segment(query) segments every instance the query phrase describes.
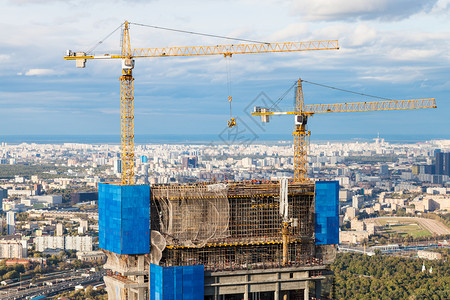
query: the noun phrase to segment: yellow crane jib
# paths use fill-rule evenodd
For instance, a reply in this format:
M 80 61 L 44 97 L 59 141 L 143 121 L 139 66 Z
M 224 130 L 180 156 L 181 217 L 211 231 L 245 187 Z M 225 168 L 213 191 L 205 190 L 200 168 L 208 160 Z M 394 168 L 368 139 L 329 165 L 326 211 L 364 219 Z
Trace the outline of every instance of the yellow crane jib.
M 232 45 L 223 45 L 180 47 L 144 48 L 132 48 L 130 43 L 129 22 L 125 20 L 122 38 L 122 50 L 120 54 L 109 54 L 95 55 L 85 52 L 76 52 L 71 50 L 67 50 L 64 60 L 76 60 L 76 67 L 85 68 L 87 60 L 99 60 L 122 59 L 122 74 L 120 78 L 121 86 L 121 158 L 122 162 L 121 185 L 131 185 L 135 184 L 134 171 L 135 164 L 134 159 L 134 92 L 132 71 L 134 67 L 134 58 L 143 57 L 195 56 L 212 55 L 223 55 L 226 57 L 230 57 L 234 54 L 269 53 L 276 53 L 302 51 L 325 50 L 339 49 L 338 40 L 332 40 L 297 42 L 273 43 L 248 43 Z M 232 118 L 228 123 L 229 128 L 236 125 L 236 119 Z
M 294 115 L 295 125 L 292 135 L 294 136 L 294 182 L 307 182 L 307 143 L 310 133 L 306 128 L 308 117 L 318 113 L 356 112 L 373 111 L 399 110 L 414 109 L 437 108 L 435 98 L 402 100 L 395 100 L 347 103 L 324 104 L 304 105 L 301 80 L 298 80 L 297 89 L 296 106 L 294 111 L 273 111 L 269 108 L 255 107 L 251 115 L 260 116 L 263 123 L 268 123 L 270 120 L 270 116 L 279 115 Z
M 131 57 L 156 57 L 179 56 L 219 55 L 230 56 L 234 54 L 268 53 L 322 50 L 335 50 L 339 49 L 338 40 L 324 40 L 322 41 L 294 42 L 274 43 L 259 43 L 247 44 L 225 45 L 203 46 L 177 47 L 147 48 L 136 48 L 132 50 Z M 121 59 L 123 55 L 117 54 L 113 55 L 109 54 L 97 55 L 88 55 L 84 52 L 74 52 L 69 49 L 64 59 L 69 60 L 106 59 Z

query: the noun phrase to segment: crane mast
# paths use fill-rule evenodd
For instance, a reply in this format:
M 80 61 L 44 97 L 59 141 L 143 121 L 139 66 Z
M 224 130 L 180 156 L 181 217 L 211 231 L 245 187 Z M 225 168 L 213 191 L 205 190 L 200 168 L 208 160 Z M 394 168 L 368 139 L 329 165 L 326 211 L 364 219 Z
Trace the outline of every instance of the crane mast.
M 298 154 L 294 156 L 294 182 L 305 182 L 307 179 L 307 148 L 310 131 L 306 130 L 307 120 L 308 118 L 304 108 L 305 107 L 302 88 L 302 83 L 299 78 L 296 91 L 295 122 L 295 128 L 293 133 L 294 141 L 294 153 Z
M 436 103 L 434 98 L 424 99 L 396 100 L 380 101 L 325 104 L 305 105 L 304 100 L 302 86 L 302 81 L 300 78 L 297 83 L 296 96 L 296 102 L 294 111 L 281 112 L 277 111 L 271 111 L 269 108 L 255 107 L 252 115 L 261 116 L 261 121 L 265 123 L 269 122 L 269 116 L 276 115 L 294 115 L 295 119 L 295 126 L 292 134 L 294 138 L 294 182 L 304 183 L 308 182 L 307 173 L 307 146 L 310 133 L 306 128 L 308 118 L 317 113 L 355 112 L 374 111 L 399 110 L 412 109 L 437 108 Z
M 326 50 L 339 49 L 338 40 L 331 40 L 300 42 L 272 43 L 262 43 L 227 45 L 180 47 L 146 48 L 132 48 L 130 43 L 129 22 L 125 20 L 122 38 L 121 54 L 108 54 L 98 55 L 88 54 L 84 52 L 75 52 L 68 50 L 64 60 L 75 60 L 77 67 L 84 68 L 87 60 L 96 59 L 121 59 L 122 63 L 122 74 L 120 78 L 121 86 L 121 185 L 135 185 L 135 180 L 134 129 L 134 79 L 132 73 L 134 66 L 134 58 L 139 57 L 156 57 L 189 56 L 222 55 L 226 57 L 230 57 L 234 54 L 273 53 L 320 50 Z
M 134 169 L 135 165 L 134 146 L 134 79 L 132 75 L 132 70 L 134 66 L 134 61 L 131 55 L 131 48 L 128 22 L 125 23 L 122 40 L 122 76 L 120 77 L 121 87 L 121 160 L 122 166 L 121 171 L 121 185 L 134 185 L 135 183 Z

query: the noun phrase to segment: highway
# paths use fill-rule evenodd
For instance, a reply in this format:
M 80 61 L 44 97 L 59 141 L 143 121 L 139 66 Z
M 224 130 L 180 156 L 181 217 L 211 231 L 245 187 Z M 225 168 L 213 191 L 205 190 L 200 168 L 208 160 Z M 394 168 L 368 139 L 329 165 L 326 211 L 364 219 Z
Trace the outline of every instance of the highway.
M 102 271 L 91 274 L 87 277 L 82 277 L 78 274 L 62 281 L 51 285 L 47 285 L 38 287 L 34 287 L 21 290 L 17 289 L 10 289 L 5 294 L 5 291 L 1 291 L 0 298 L 5 300 L 26 299 L 42 295 L 54 295 L 73 288 L 78 285 L 87 285 L 91 284 L 94 285 L 98 283 L 103 282 L 103 277 L 106 273 L 106 271 Z

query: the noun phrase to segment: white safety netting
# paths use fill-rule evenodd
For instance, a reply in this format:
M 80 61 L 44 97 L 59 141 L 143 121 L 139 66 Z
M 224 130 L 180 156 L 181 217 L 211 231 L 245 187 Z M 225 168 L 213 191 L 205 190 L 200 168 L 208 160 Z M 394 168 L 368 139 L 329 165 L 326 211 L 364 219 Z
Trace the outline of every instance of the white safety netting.
M 166 241 L 164 237 L 162 236 L 160 232 L 153 230 L 151 232 L 151 253 L 151 263 L 158 265 L 162 257 L 162 251 L 165 249 L 166 245 Z

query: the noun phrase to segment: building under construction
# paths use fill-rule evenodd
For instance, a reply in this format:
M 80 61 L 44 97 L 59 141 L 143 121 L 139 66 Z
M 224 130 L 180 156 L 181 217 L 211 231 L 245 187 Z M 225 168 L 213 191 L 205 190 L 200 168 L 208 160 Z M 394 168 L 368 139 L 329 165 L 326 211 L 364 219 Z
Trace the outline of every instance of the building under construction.
M 109 299 L 310 299 L 310 288 L 314 287 L 314 297 L 321 298 L 321 282 L 334 255 L 334 247 L 338 242 L 338 182 L 312 182 L 307 179 L 307 143 L 310 133 L 306 128 L 308 118 L 317 113 L 396 110 L 436 107 L 434 99 L 401 100 L 310 105 L 304 105 L 301 80 L 298 80 L 295 111 L 285 112 L 273 111 L 268 108 L 256 107 L 252 114 L 261 116 L 265 124 L 271 115 L 295 115 L 294 146 L 294 182 L 252 182 L 157 186 L 135 185 L 134 120 L 134 57 L 160 57 L 220 55 L 230 57 L 234 54 L 280 52 L 339 49 L 337 40 L 284 43 L 262 43 L 185 47 L 143 48 L 131 48 L 129 22 L 125 21 L 123 25 L 120 54 L 95 55 L 91 53 L 67 51 L 65 59 L 75 60 L 77 67 L 84 68 L 87 60 L 121 59 L 122 63 L 121 84 L 121 184 L 99 184 L 99 245 L 109 257 L 105 268 L 112 270 L 105 279 Z M 229 127 L 236 126 L 235 118 L 230 118 Z M 133 23 L 140 26 L 155 27 L 146 25 Z
M 338 242 L 338 182 L 294 183 L 286 184 L 287 207 L 283 202 L 279 181 L 248 182 L 182 184 L 149 186 L 124 186 L 104 184 L 100 187 L 99 209 L 111 202 L 114 193 L 109 193 L 109 188 L 121 190 L 122 204 L 121 208 L 122 218 L 121 231 L 119 235 L 103 222 L 100 214 L 100 227 L 106 226 L 105 235 L 100 234 L 100 246 L 108 255 L 107 266 L 113 271 L 105 279 L 110 299 L 309 299 L 311 295 L 319 299 L 322 294 L 322 285 L 335 254 L 335 246 Z M 141 223 L 148 227 L 146 235 L 141 229 L 138 213 L 133 213 L 128 225 L 124 214 L 128 214 L 127 193 L 134 199 L 136 194 L 122 189 L 150 189 L 149 199 L 141 201 L 141 205 L 146 206 L 150 216 Z M 141 232 L 138 246 L 131 240 L 125 240 L 136 231 Z M 105 220 L 115 217 L 109 213 L 103 216 Z M 120 241 L 107 242 L 113 240 L 120 236 Z M 148 197 L 145 192 L 137 195 Z

